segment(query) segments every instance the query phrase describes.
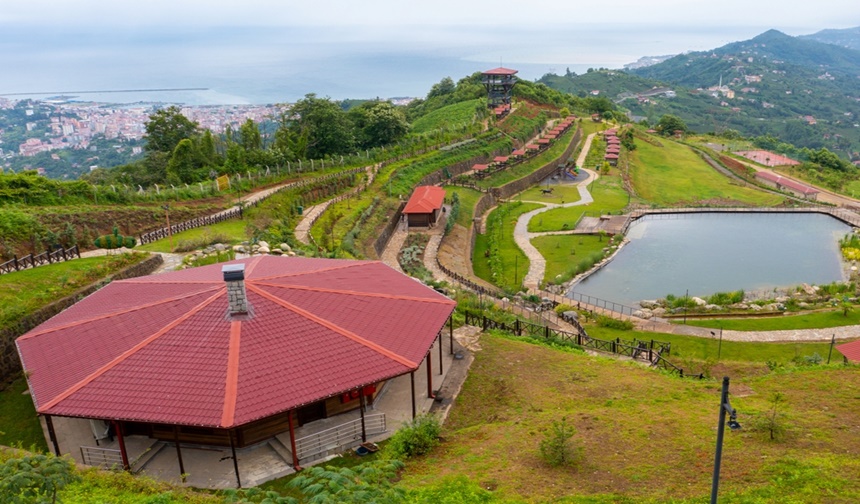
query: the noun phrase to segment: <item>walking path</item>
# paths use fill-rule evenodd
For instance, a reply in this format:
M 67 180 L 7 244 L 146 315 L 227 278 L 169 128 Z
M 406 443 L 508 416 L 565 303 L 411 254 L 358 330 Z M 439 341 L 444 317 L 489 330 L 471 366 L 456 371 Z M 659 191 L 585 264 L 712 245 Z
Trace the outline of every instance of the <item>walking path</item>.
M 306 208 L 300 221 L 295 228 L 294 233 L 298 241 L 306 245 L 310 245 L 309 233 L 312 226 L 323 212 L 335 201 L 339 201 L 339 196 L 316 205 Z M 352 189 L 344 194 L 356 195 L 364 188 L 368 187 L 373 182 L 376 172 L 380 165 L 370 165 L 365 168 L 368 176 L 368 180 L 366 184 Z

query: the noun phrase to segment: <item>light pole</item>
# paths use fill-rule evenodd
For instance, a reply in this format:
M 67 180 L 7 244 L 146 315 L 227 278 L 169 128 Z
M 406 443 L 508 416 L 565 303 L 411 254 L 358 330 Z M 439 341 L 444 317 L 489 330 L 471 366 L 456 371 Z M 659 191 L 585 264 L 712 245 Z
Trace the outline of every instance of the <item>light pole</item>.
M 172 231 L 170 224 L 169 217 L 169 204 L 166 204 L 161 207 L 165 210 L 166 214 L 166 221 L 169 237 L 169 239 L 170 251 L 173 252 L 173 248 Z
M 723 329 L 721 324 L 720 326 L 719 340 L 718 347 L 718 356 L 717 361 L 721 360 L 720 359 L 721 353 L 721 346 Z M 710 333 L 713 337 L 717 337 L 714 331 L 710 331 Z
M 716 448 L 710 504 L 717 504 L 717 496 L 719 483 L 720 469 L 724 431 L 726 423 L 726 413 L 730 414 L 728 424 L 730 430 L 739 430 L 741 426 L 736 419 L 736 412 L 730 404 L 728 399 L 729 389 L 729 377 L 723 377 L 721 398 Z

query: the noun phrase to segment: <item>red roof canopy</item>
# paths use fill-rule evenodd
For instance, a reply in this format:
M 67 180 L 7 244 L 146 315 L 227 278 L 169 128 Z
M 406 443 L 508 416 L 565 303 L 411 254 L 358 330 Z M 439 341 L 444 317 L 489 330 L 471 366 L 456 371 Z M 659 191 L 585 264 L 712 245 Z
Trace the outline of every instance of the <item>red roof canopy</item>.
M 37 411 L 42 414 L 227 428 L 244 424 L 417 369 L 453 310 L 456 303 L 380 262 L 269 256 L 262 256 L 231 262 L 244 264 L 249 314 L 230 315 L 221 264 L 114 282 L 22 336 L 16 342 Z
M 606 159 L 617 159 L 619 158 L 618 154 L 608 153 L 603 157 Z
M 545 136 L 545 138 L 552 139 L 554 139 L 558 137 L 558 133 L 553 131 L 554 132 L 547 133 Z
M 489 165 L 487 164 L 477 164 L 473 165 L 472 169 L 476 171 L 482 171 L 488 169 Z
M 835 347 L 839 352 L 843 354 L 848 361 L 853 362 L 860 362 L 860 340 L 859 340 L 848 343 L 840 344 Z
M 550 143 L 550 139 L 548 138 L 541 138 L 537 140 L 538 145 L 539 144 L 548 144 Z
M 421 214 L 430 213 L 441 208 L 443 204 L 445 195 L 445 190 L 440 187 L 434 186 L 418 186 L 408 201 L 402 213 L 407 214 Z
M 768 172 L 760 171 L 755 174 L 756 177 L 770 181 L 774 183 L 802 193 L 806 195 L 816 194 L 820 192 L 819 190 L 790 179 Z
M 501 163 L 507 162 L 509 158 L 509 156 L 497 156 L 495 157 L 494 158 L 494 162 Z
M 482 74 L 487 75 L 515 75 L 519 71 L 502 67 L 497 68 L 493 69 L 482 72 Z
M 539 145 L 535 144 L 527 144 L 525 147 L 525 149 L 532 150 L 537 150 L 541 147 Z
M 515 156 L 521 156 L 526 154 L 526 150 L 524 148 L 522 149 L 517 149 L 512 152 L 512 155 Z

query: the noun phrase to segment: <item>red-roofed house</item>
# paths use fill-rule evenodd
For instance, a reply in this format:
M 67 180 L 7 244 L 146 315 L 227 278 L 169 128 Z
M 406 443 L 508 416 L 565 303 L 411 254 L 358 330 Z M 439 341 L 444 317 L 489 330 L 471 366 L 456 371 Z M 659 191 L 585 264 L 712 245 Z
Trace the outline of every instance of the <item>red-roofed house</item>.
M 358 408 L 362 419 L 360 440 L 365 438 L 365 403 L 374 403 L 381 387 L 397 376 L 413 374 L 427 358 L 428 394 L 432 392 L 429 368 L 431 350 L 456 303 L 380 262 L 269 256 L 258 257 L 112 283 L 15 340 L 36 410 L 44 420 L 46 435 L 55 452 L 69 454 L 87 464 L 116 452 L 116 464 L 128 469 L 131 465 L 124 438 L 142 439 L 160 443 L 152 457 L 168 443 L 176 446 L 176 460 L 184 474 L 181 445 L 230 446 L 237 481 L 241 487 L 236 449 L 266 442 L 281 435 L 281 448 L 297 469 L 299 461 L 317 453 L 296 442 L 295 427 Z M 90 446 L 107 436 L 108 427 L 119 443 L 117 451 Z
M 409 226 L 425 227 L 429 227 L 436 223 L 441 213 L 444 201 L 445 194 L 445 190 L 436 186 L 418 186 L 408 201 L 402 213 L 407 216 Z
M 816 189 L 787 178 L 769 172 L 759 171 L 754 176 L 766 185 L 788 192 L 807 199 L 817 199 L 817 196 L 820 191 Z
M 608 161 L 611 166 L 616 166 L 619 158 L 618 154 L 611 153 L 607 153 L 604 157 L 605 160 Z

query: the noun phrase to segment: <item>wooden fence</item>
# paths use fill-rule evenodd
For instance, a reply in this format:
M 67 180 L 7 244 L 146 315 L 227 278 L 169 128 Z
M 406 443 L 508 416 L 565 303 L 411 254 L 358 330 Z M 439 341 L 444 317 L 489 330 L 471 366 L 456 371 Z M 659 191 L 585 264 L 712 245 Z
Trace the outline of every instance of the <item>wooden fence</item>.
M 467 312 L 465 316 L 465 324 L 481 327 L 485 331 L 489 329 L 496 329 L 522 336 L 565 342 L 590 350 L 624 356 L 636 360 L 643 360 L 649 362 L 652 367 L 663 369 L 671 373 L 675 373 L 681 377 L 704 378 L 703 374 L 693 375 L 685 373 L 683 369 L 669 362 L 665 357 L 671 353 L 671 343 L 653 340 L 647 341 L 635 339 L 629 341 L 618 338 L 614 340 L 604 340 L 590 337 L 582 326 L 576 323 L 577 332 L 573 333 L 516 319 L 513 323 L 496 320 L 486 316 Z
M 43 265 L 66 261 L 76 258 L 80 258 L 80 252 L 77 244 L 67 249 L 61 247 L 52 251 L 50 250 L 37 254 L 29 254 L 20 258 L 14 255 L 13 259 L 0 264 L 0 274 L 8 273 L 36 267 Z

